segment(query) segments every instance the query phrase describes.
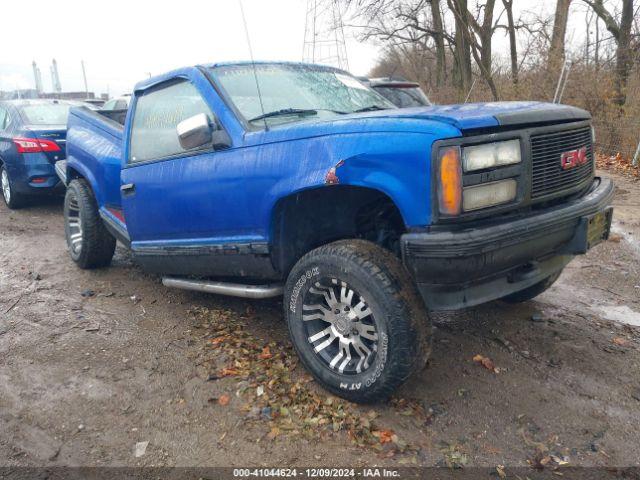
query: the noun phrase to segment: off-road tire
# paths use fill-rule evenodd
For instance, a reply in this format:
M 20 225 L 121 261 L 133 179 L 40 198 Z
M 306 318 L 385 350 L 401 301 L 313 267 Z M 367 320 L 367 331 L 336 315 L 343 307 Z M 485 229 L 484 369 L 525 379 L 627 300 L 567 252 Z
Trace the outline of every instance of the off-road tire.
M 520 291 L 513 293 L 502 298 L 504 302 L 512 304 L 526 302 L 538 296 L 552 286 L 559 277 L 562 271 L 560 271 L 551 275 L 545 279 L 535 284 Z
M 15 191 L 12 184 L 11 179 L 6 168 L 4 164 L 0 163 L 0 179 L 6 178 L 7 184 L 6 186 L 9 188 L 9 199 L 7 199 L 7 195 L 4 190 L 5 187 L 4 180 L 2 186 L 2 192 L 0 192 L 2 196 L 4 201 L 8 208 L 13 210 L 21 208 L 25 205 L 27 200 L 25 196 Z
M 389 396 L 415 372 L 425 366 L 431 347 L 431 322 L 424 304 L 411 279 L 398 258 L 388 251 L 370 242 L 362 240 L 342 240 L 318 248 L 308 253 L 299 260 L 290 272 L 285 287 L 285 314 L 293 344 L 303 364 L 322 386 L 336 395 L 353 402 L 366 403 L 382 401 Z M 318 285 L 325 287 L 327 281 L 339 287 L 344 286 L 354 292 L 354 316 L 360 299 L 365 299 L 365 305 L 371 313 L 370 318 L 364 317 L 353 325 L 362 325 L 365 321 L 375 323 L 377 342 L 369 349 L 375 353 L 370 364 L 364 371 L 347 372 L 339 373 L 338 368 L 346 356 L 333 366 L 316 351 L 312 342 L 303 316 L 309 317 L 309 304 L 302 305 L 311 298 L 317 300 Z M 328 313 L 316 310 L 323 318 L 310 321 L 329 323 L 324 319 Z M 339 350 L 341 346 L 339 342 L 334 346 Z M 331 306 L 325 299 L 324 307 Z M 358 352 L 354 347 L 348 347 L 353 351 Z
M 65 196 L 64 207 L 65 235 L 69 252 L 73 261 L 82 269 L 94 269 L 108 266 L 111 262 L 116 246 L 116 239 L 105 227 L 99 215 L 97 204 L 91 189 L 84 179 L 75 179 L 70 182 Z M 72 238 L 73 235 L 77 235 L 79 228 L 81 237 L 79 248 L 73 243 L 77 238 Z M 76 218 L 79 219 L 79 227 L 75 226 L 73 222 Z

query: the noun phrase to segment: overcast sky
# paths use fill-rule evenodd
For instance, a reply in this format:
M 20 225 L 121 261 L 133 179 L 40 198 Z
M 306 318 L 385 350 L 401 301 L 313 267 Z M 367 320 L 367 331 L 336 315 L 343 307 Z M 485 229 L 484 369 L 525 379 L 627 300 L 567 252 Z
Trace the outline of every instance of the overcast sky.
M 108 92 L 112 96 L 131 91 L 133 84 L 151 74 L 157 74 L 182 66 L 223 60 L 249 60 L 249 54 L 238 0 L 181 0 L 177 1 L 123 0 L 58 0 L 52 4 L 51 0 L 30 0 L 26 9 L 24 2 L 17 0 L 2 0 L 2 35 L 5 40 L 0 57 L 0 90 L 35 87 L 30 63 L 35 60 L 40 67 L 45 91 L 51 91 L 49 67 L 53 58 L 57 60 L 63 91 L 84 90 L 80 60 L 85 60 L 89 90 L 99 93 Z M 243 0 L 255 58 L 265 60 L 281 60 L 300 61 L 302 57 L 307 0 Z M 356 41 L 354 32 L 346 31 L 348 60 L 351 73 L 363 76 L 374 66 L 380 47 Z M 555 0 L 517 0 L 516 9 L 533 9 L 553 12 Z M 569 27 L 568 42 L 573 38 L 575 28 L 580 29 L 584 18 L 581 13 Z M 498 52 L 507 46 L 505 38 L 496 38 Z
M 45 90 L 51 90 L 49 67 L 54 57 L 57 61 L 63 90 L 84 90 L 80 60 L 85 60 L 89 90 L 116 95 L 129 91 L 138 80 L 182 66 L 225 60 L 249 60 L 249 54 L 238 0 L 191 0 L 169 1 L 126 0 L 59 0 L 52 4 L 50 0 L 30 0 L 26 12 L 24 2 L 17 0 L 2 0 L 2 37 L 11 40 L 11 48 L 2 48 L 0 55 L 0 90 L 35 87 L 30 63 L 35 60 L 40 68 Z M 255 59 L 300 61 L 302 57 L 306 9 L 306 0 L 243 0 Z M 376 61 L 378 49 L 374 46 L 361 44 L 347 33 L 347 48 L 351 72 L 355 74 L 366 74 Z

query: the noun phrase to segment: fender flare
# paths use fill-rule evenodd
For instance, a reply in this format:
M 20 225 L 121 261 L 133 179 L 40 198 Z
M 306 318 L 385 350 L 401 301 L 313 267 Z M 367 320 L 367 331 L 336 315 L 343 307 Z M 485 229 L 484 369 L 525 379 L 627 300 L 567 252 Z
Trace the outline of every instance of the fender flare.
M 75 178 L 83 178 L 88 182 L 100 207 L 102 203 L 94 174 L 84 165 L 76 160 L 72 157 L 67 159 L 66 172 L 69 182 Z

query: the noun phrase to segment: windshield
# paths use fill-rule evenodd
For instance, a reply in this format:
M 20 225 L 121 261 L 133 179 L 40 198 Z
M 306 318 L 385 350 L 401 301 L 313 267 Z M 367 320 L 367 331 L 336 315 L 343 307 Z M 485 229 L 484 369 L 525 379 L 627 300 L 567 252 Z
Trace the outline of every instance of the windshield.
M 419 87 L 400 87 L 402 88 L 394 87 L 374 87 L 378 92 L 393 103 L 400 108 L 404 108 L 422 106 L 430 106 L 431 104 L 428 98 Z
M 245 120 L 256 127 L 260 127 L 266 121 L 270 125 L 307 120 L 311 118 L 328 117 L 364 110 L 395 108 L 391 103 L 350 75 L 333 69 L 306 65 L 260 64 L 255 65 L 264 111 L 261 107 L 252 64 L 231 66 L 213 67 L 211 71 L 216 81 L 223 89 Z M 276 115 L 262 118 L 263 114 L 275 113 Z
M 69 112 L 70 105 L 65 103 L 52 103 L 50 104 L 45 103 L 41 104 L 35 104 L 25 105 L 20 108 L 27 124 L 38 125 L 63 125 L 67 123 L 67 119 Z

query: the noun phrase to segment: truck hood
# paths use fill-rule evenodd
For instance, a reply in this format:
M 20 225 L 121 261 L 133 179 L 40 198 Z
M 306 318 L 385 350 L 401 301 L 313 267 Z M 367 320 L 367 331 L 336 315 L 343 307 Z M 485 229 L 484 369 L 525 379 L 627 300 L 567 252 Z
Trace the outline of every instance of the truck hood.
M 549 103 L 529 101 L 519 102 L 497 102 L 430 106 L 431 107 L 418 107 L 399 110 L 371 112 L 375 115 L 368 114 L 368 118 L 375 117 L 414 118 L 431 120 L 445 123 L 453 126 L 462 131 L 503 126 L 521 126 L 533 124 L 552 123 L 586 120 L 591 118 L 589 112 L 572 106 Z
M 589 112 L 572 106 L 539 102 L 529 101 L 525 102 L 498 102 L 433 106 L 386 110 L 343 115 L 326 119 L 310 119 L 306 121 L 286 124 L 271 128 L 268 132 L 263 131 L 250 133 L 245 138 L 246 144 L 283 141 L 327 135 L 340 134 L 354 134 L 371 132 L 426 133 L 434 134 L 442 138 L 451 138 L 470 131 L 498 127 L 519 127 L 586 120 L 591 118 Z

